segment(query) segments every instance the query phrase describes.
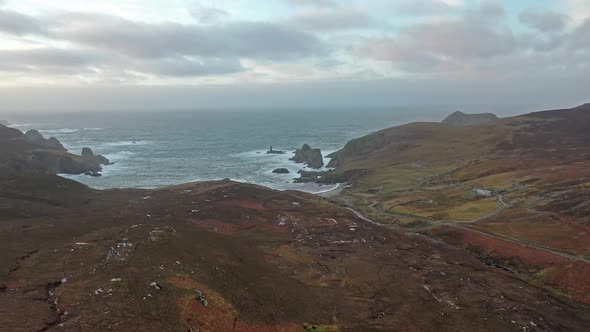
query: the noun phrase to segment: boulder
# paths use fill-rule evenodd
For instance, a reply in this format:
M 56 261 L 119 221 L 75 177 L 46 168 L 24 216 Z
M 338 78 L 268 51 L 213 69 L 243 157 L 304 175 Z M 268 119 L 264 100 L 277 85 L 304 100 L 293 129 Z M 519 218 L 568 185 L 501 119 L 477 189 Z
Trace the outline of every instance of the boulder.
M 458 111 L 453 113 L 443 120 L 442 123 L 454 126 L 468 126 L 481 124 L 495 121 L 499 119 L 495 114 L 490 113 L 472 114 L 468 114 Z
M 288 169 L 284 168 L 278 168 L 274 170 L 273 169 L 273 173 L 278 174 L 288 174 L 291 172 Z
M 301 149 L 296 150 L 294 156 L 290 160 L 294 161 L 297 163 L 305 163 L 308 167 L 317 169 L 322 167 L 324 165 L 323 158 L 322 154 L 320 149 L 310 147 L 308 144 L 304 144 Z

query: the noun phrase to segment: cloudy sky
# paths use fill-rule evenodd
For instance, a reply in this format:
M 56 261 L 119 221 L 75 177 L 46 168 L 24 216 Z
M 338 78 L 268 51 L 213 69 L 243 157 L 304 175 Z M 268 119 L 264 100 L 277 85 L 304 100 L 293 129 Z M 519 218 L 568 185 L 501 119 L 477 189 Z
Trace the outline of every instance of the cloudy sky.
M 514 103 L 567 106 L 590 100 L 588 86 L 590 75 L 590 0 L 371 0 L 100 0 L 0 0 L 0 109 L 79 108 L 118 108 L 216 106 L 334 106 L 351 105 L 386 106 L 391 104 L 444 103 Z

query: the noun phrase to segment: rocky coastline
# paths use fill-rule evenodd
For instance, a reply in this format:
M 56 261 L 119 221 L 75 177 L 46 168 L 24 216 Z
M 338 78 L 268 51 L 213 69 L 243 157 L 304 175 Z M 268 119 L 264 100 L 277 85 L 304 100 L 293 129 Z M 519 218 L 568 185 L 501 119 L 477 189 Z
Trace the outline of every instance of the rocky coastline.
M 66 150 L 59 140 L 53 137 L 47 139 L 36 130 L 30 130 L 25 133 L 13 128 L 8 127 L 4 125 L 0 125 L 0 138 L 2 142 L 0 149 L 0 166 L 6 168 L 21 172 L 38 173 L 54 175 L 57 174 L 65 174 L 76 175 L 85 174 L 93 176 L 100 176 L 103 166 L 111 164 L 107 158 L 101 155 L 97 155 L 89 148 L 84 148 L 79 156 Z

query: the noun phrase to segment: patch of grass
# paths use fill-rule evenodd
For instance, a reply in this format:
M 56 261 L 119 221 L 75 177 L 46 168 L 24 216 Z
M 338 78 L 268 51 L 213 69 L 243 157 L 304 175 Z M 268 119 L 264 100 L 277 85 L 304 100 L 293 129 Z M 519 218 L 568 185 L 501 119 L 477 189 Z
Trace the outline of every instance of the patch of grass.
M 450 208 L 447 212 L 449 216 L 449 219 L 456 221 L 470 221 L 484 216 L 492 212 L 497 209 L 499 205 L 495 198 L 487 198 L 469 202 Z

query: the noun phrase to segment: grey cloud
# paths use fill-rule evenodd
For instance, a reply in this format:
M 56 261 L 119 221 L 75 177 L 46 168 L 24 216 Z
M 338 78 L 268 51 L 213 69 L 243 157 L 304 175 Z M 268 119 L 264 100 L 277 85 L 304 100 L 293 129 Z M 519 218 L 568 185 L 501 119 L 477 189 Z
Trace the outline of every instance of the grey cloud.
M 245 71 L 237 59 L 192 59 L 184 57 L 177 57 L 157 60 L 145 61 L 140 64 L 136 70 L 146 73 L 151 73 L 163 76 L 178 77 L 189 77 L 230 74 Z
M 557 32 L 561 31 L 565 28 L 567 20 L 566 16 L 559 13 L 553 12 L 543 12 L 532 9 L 529 9 L 524 11 L 519 14 L 519 19 L 521 23 L 531 28 L 538 30 L 542 32 Z
M 501 2 L 497 0 L 481 0 L 479 8 L 476 11 L 476 15 L 481 19 L 497 19 L 503 17 L 505 14 L 505 10 Z
M 582 49 L 586 51 L 590 51 L 590 43 L 588 42 L 590 39 L 590 18 L 588 18 L 571 33 L 571 37 L 568 41 L 568 47 L 573 50 L 577 50 Z M 585 55 L 590 59 L 590 54 Z
M 396 5 L 395 10 L 400 13 L 405 14 L 420 16 L 427 15 L 433 15 L 437 14 L 446 13 L 455 9 L 455 8 L 442 1 L 422 0 L 406 0 Z
M 323 43 L 312 34 L 299 31 L 285 25 L 270 23 L 248 22 L 230 22 L 212 25 L 185 25 L 174 23 L 151 24 L 112 18 L 96 17 L 90 20 L 85 19 L 81 21 L 74 16 L 68 23 L 53 30 L 52 36 L 57 39 L 67 40 L 71 42 L 114 52 L 125 55 L 152 58 L 186 55 L 191 55 L 207 57 L 239 57 L 273 59 L 279 60 L 312 55 L 321 53 L 325 50 Z
M 139 74 L 173 77 L 192 77 L 214 75 L 222 75 L 240 72 L 244 70 L 237 58 L 207 58 L 173 57 L 157 59 L 136 59 L 109 54 L 94 50 L 45 48 L 40 49 L 0 51 L 0 72 L 14 72 L 48 74 L 73 75 L 84 74 L 120 77 Z
M 42 71 L 48 68 L 63 68 L 64 70 L 68 68 L 79 68 L 93 65 L 101 62 L 105 58 L 95 52 L 91 52 L 82 50 L 69 50 L 54 48 L 38 48 L 40 49 L 18 50 L 4 50 L 0 51 L 0 68 L 13 71 Z
M 508 25 L 504 24 L 505 14 L 503 6 L 496 0 L 481 1 L 479 6 L 475 8 L 467 8 L 456 18 L 422 20 L 421 22 L 407 25 L 399 29 L 395 35 L 388 37 L 370 39 L 356 51 L 356 55 L 383 61 L 391 61 L 394 66 L 409 72 L 458 72 L 474 68 L 480 63 L 499 57 L 504 59 L 517 55 L 519 51 L 527 49 L 549 51 L 560 46 L 558 40 L 540 37 L 536 35 L 520 36 L 514 34 Z
M 297 6 L 318 7 L 337 7 L 338 5 L 335 1 L 329 0 L 286 0 L 290 5 Z
M 44 33 L 45 29 L 44 25 L 38 20 L 33 17 L 9 10 L 0 10 L 0 32 L 3 32 L 17 35 L 34 34 L 39 34 Z
M 428 65 L 423 70 L 429 70 L 437 64 L 450 63 L 465 63 L 475 59 L 487 58 L 513 52 L 517 46 L 516 41 L 510 30 L 500 29 L 495 29 L 491 26 L 481 22 L 457 20 L 456 21 L 421 23 L 402 29 L 397 37 L 371 40 L 360 50 L 360 54 L 379 60 L 392 61 L 413 68 Z
M 229 17 L 229 13 L 221 9 L 212 7 L 204 6 L 198 6 L 190 11 L 193 17 L 201 23 L 209 23 L 216 22 Z
M 333 8 L 323 8 L 302 12 L 295 15 L 291 18 L 290 22 L 295 25 L 305 29 L 316 31 L 329 31 L 368 27 L 370 24 L 370 19 L 367 13 L 361 10 L 355 8 L 339 7 Z

